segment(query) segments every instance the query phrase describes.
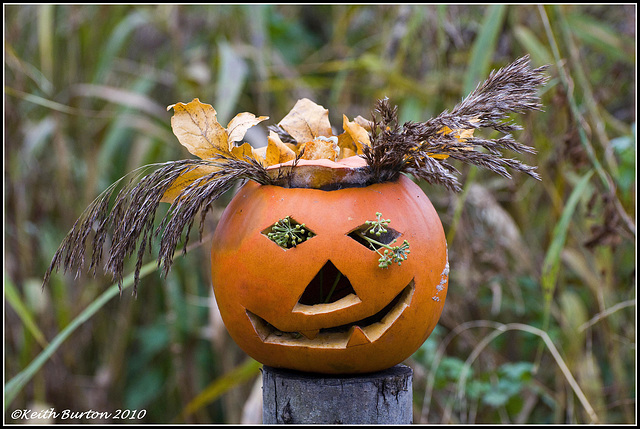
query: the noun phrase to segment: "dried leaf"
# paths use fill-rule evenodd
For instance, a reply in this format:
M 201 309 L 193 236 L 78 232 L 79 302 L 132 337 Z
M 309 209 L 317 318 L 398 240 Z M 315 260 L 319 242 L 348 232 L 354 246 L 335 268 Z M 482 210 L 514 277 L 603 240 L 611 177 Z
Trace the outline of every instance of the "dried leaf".
M 354 118 L 354 122 L 361 126 L 362 127 L 369 133 L 372 129 L 373 124 L 372 121 L 366 119 L 359 115 L 360 116 L 358 116 Z
M 278 125 L 294 138 L 299 144 L 311 141 L 315 138 L 321 136 L 328 137 L 332 135 L 331 127 L 328 115 L 328 110 L 308 99 L 304 98 L 297 101 L 292 110 L 282 119 Z
M 462 142 L 468 138 L 472 138 L 475 130 L 475 128 L 470 128 L 466 129 L 464 128 L 460 128 L 452 129 L 445 125 L 439 132 L 443 134 L 447 134 L 452 133 L 453 136 Z M 468 121 L 471 123 L 477 123 L 480 121 L 477 117 Z M 472 146 L 469 147 L 472 148 Z
M 191 170 L 184 172 L 176 179 L 163 195 L 160 202 L 173 203 L 176 197 L 186 188 L 197 179 L 221 169 L 217 167 L 205 165 L 202 166 L 198 166 Z
M 259 157 L 254 154 L 254 150 L 249 143 L 244 143 L 240 146 L 235 146 L 231 148 L 231 153 L 238 159 L 248 161 L 249 159 L 253 159 L 260 162 Z
M 346 147 L 348 148 L 341 148 L 341 157 L 342 159 L 347 158 L 354 156 L 358 155 L 357 154 L 355 151 L 350 148 Z
M 296 158 L 296 153 L 290 147 L 283 143 L 277 133 L 271 131 L 268 138 L 268 144 L 266 148 L 266 166 L 274 165 L 292 160 Z
M 467 138 L 472 138 L 474 133 L 475 129 L 466 129 L 458 128 L 453 130 L 447 126 L 445 126 L 438 132 L 445 135 L 451 134 L 454 137 L 460 142 L 464 142 Z M 435 159 L 443 160 L 449 158 L 448 154 L 427 153 L 427 155 Z M 473 145 L 463 146 L 457 147 L 457 150 L 462 150 L 473 151 L 474 149 Z M 478 119 L 474 119 L 469 122 L 475 123 L 479 121 Z
M 242 140 L 248 129 L 269 118 L 265 116 L 256 117 L 254 114 L 247 112 L 243 112 L 235 116 L 229 123 L 226 130 L 228 137 L 229 144 Z
M 262 165 L 266 166 L 270 165 L 266 163 L 266 153 L 267 147 L 266 145 L 259 148 L 253 148 L 253 151 L 254 155 L 258 158 L 255 159 Z
M 291 149 L 296 155 L 298 155 L 300 151 L 301 147 L 301 145 L 298 145 L 290 143 L 284 142 L 284 145 Z
M 311 160 L 320 159 L 327 159 L 334 161 L 338 158 L 340 149 L 337 143 L 337 137 L 326 138 L 320 137 L 304 144 L 303 148 L 304 152 L 301 159 Z
M 473 137 L 474 131 L 474 129 L 458 129 L 454 130 L 454 135 L 460 140 L 461 140 Z
M 356 155 L 357 151 L 357 147 L 349 133 L 345 131 L 341 134 L 337 136 L 338 140 L 338 146 L 340 149 L 341 157 L 344 158 L 352 155 Z
M 371 146 L 369 135 L 366 129 L 361 125 L 355 122 L 350 122 L 346 116 L 347 115 L 343 115 L 343 127 L 345 131 L 349 134 L 353 141 L 356 149 L 356 154 L 363 154 L 362 147 L 365 146 Z
M 430 157 L 435 159 L 442 160 L 449 158 L 449 155 L 445 154 L 438 154 L 427 152 L 426 155 Z
M 229 145 L 227 132 L 218 122 L 216 118 L 216 111 L 210 104 L 201 103 L 197 98 L 186 104 L 182 103 L 177 103 L 168 107 L 167 110 L 174 108 L 174 114 L 171 120 L 172 129 L 181 144 L 187 148 L 189 152 L 203 159 L 211 158 L 220 153 L 228 153 L 229 149 Z

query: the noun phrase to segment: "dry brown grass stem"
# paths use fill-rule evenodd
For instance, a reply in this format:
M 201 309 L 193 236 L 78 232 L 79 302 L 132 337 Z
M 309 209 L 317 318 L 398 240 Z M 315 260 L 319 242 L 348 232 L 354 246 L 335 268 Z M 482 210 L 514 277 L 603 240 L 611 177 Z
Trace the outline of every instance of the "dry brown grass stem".
M 457 170 L 445 160 L 451 159 L 485 168 L 507 178 L 511 177 L 507 168 L 523 172 L 539 180 L 534 168 L 517 160 L 502 157 L 501 150 L 535 153 L 534 149 L 515 141 L 510 133 L 521 128 L 507 119 L 509 114 L 542 109 L 537 91 L 548 80 L 544 72 L 547 67 L 531 68 L 528 55 L 507 66 L 491 73 L 488 79 L 482 83 L 450 112 L 445 111 L 436 117 L 423 122 L 407 122 L 402 127 L 398 124 L 397 109 L 391 106 L 386 98 L 378 102 L 374 114 L 370 148 L 365 148 L 365 156 L 375 179 L 382 181 L 391 180 L 402 172 L 411 174 L 432 184 L 441 184 L 454 191 L 460 191 L 460 185 L 456 177 Z M 476 137 L 457 139 L 454 133 L 444 133 L 447 128 L 451 130 L 477 129 L 486 128 L 502 133 L 502 137 L 491 139 Z
M 65 272 L 74 271 L 77 279 L 85 262 L 85 247 L 88 238 L 93 231 L 90 271 L 94 276 L 103 256 L 103 248 L 110 234 L 110 248 L 104 268 L 121 285 L 123 280 L 124 262 L 137 250 L 133 294 L 137 294 L 137 285 L 145 251 L 151 249 L 152 239 L 161 234 L 158 262 L 166 275 L 173 262 L 173 255 L 186 227 L 184 249 L 185 253 L 189 234 L 197 213 L 201 213 L 200 237 L 202 234 L 202 224 L 211 203 L 231 188 L 238 180 L 249 179 L 265 184 L 270 184 L 272 180 L 261 165 L 251 159 L 243 160 L 229 156 L 221 156 L 207 160 L 193 159 L 174 161 L 141 167 L 113 184 L 91 203 L 76 222 L 57 250 L 45 275 L 44 284 L 48 282 L 53 271 L 63 267 Z M 156 212 L 164 195 L 177 178 L 200 166 L 218 167 L 217 170 L 194 181 L 179 194 L 158 227 L 154 229 Z M 114 200 L 115 192 L 128 177 L 128 183 L 120 188 Z M 153 172 L 143 175 L 153 168 L 157 168 Z M 109 204 L 114 199 L 111 209 Z

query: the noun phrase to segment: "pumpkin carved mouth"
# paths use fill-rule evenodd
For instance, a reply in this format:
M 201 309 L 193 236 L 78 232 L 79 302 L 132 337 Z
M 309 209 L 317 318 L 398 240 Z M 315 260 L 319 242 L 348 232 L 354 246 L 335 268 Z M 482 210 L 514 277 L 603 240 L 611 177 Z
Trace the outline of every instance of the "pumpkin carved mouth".
M 360 320 L 338 326 L 309 331 L 291 332 L 282 331 L 256 314 L 246 309 L 247 315 L 260 339 L 265 343 L 294 346 L 300 346 L 318 348 L 331 348 L 342 349 L 354 346 L 372 343 L 382 336 L 395 322 L 410 304 L 415 288 L 415 283 L 413 279 L 390 303 L 377 313 Z M 332 307 L 345 306 L 350 306 L 361 301 L 355 295 L 350 294 L 331 304 Z M 328 304 L 318 304 L 310 307 L 325 306 Z

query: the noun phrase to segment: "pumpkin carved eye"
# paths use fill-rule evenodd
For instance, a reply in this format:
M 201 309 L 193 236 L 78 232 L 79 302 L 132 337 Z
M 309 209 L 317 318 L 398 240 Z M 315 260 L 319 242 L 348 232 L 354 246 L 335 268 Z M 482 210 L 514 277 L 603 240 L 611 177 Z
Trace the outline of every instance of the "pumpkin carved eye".
M 363 224 L 352 231 L 347 235 L 359 243 L 373 251 L 378 250 L 384 245 L 389 245 L 402 235 L 401 233 L 387 226 L 383 233 L 383 231 L 377 231 L 372 228 L 371 224 Z
M 300 224 L 289 216 L 279 220 L 275 223 L 262 231 L 261 233 L 284 249 L 288 249 L 293 248 L 316 235 L 314 232 L 307 228 L 304 223 Z
M 384 219 L 381 213 L 377 211 L 376 215 L 377 219 L 372 221 L 367 221 L 362 225 L 352 231 L 348 236 L 363 245 L 378 253 L 381 257 L 378 261 L 381 268 L 387 268 L 395 262 L 401 265 L 402 261 L 406 260 L 410 252 L 409 248 L 409 244 L 406 239 L 400 246 L 390 246 L 395 243 L 398 237 L 402 234 L 388 226 L 390 219 Z M 384 252 L 380 251 L 384 248 Z

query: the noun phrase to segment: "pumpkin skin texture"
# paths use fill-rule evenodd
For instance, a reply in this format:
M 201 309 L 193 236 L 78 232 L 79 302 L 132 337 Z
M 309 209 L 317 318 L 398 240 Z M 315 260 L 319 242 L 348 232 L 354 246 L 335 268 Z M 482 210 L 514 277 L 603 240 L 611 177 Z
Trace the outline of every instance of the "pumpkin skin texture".
M 216 228 L 211 255 L 213 288 L 221 316 L 231 337 L 251 357 L 268 366 L 328 374 L 352 374 L 379 371 L 400 363 L 418 349 L 436 326 L 445 302 L 449 272 L 445 234 L 438 215 L 424 192 L 407 177 L 401 175 L 397 181 L 330 191 L 305 188 L 292 188 L 246 183 L 227 206 Z M 375 220 L 377 211 L 390 221 L 387 227 L 399 234 L 395 246 L 406 240 L 410 243 L 408 258 L 399 265 L 395 263 L 386 268 L 378 267 L 379 253 L 348 235 L 369 221 Z M 265 231 L 287 216 L 311 231 L 314 236 L 286 250 L 267 237 Z M 339 288 L 349 289 L 326 303 L 303 297 L 307 288 L 323 269 L 326 276 L 340 278 Z

